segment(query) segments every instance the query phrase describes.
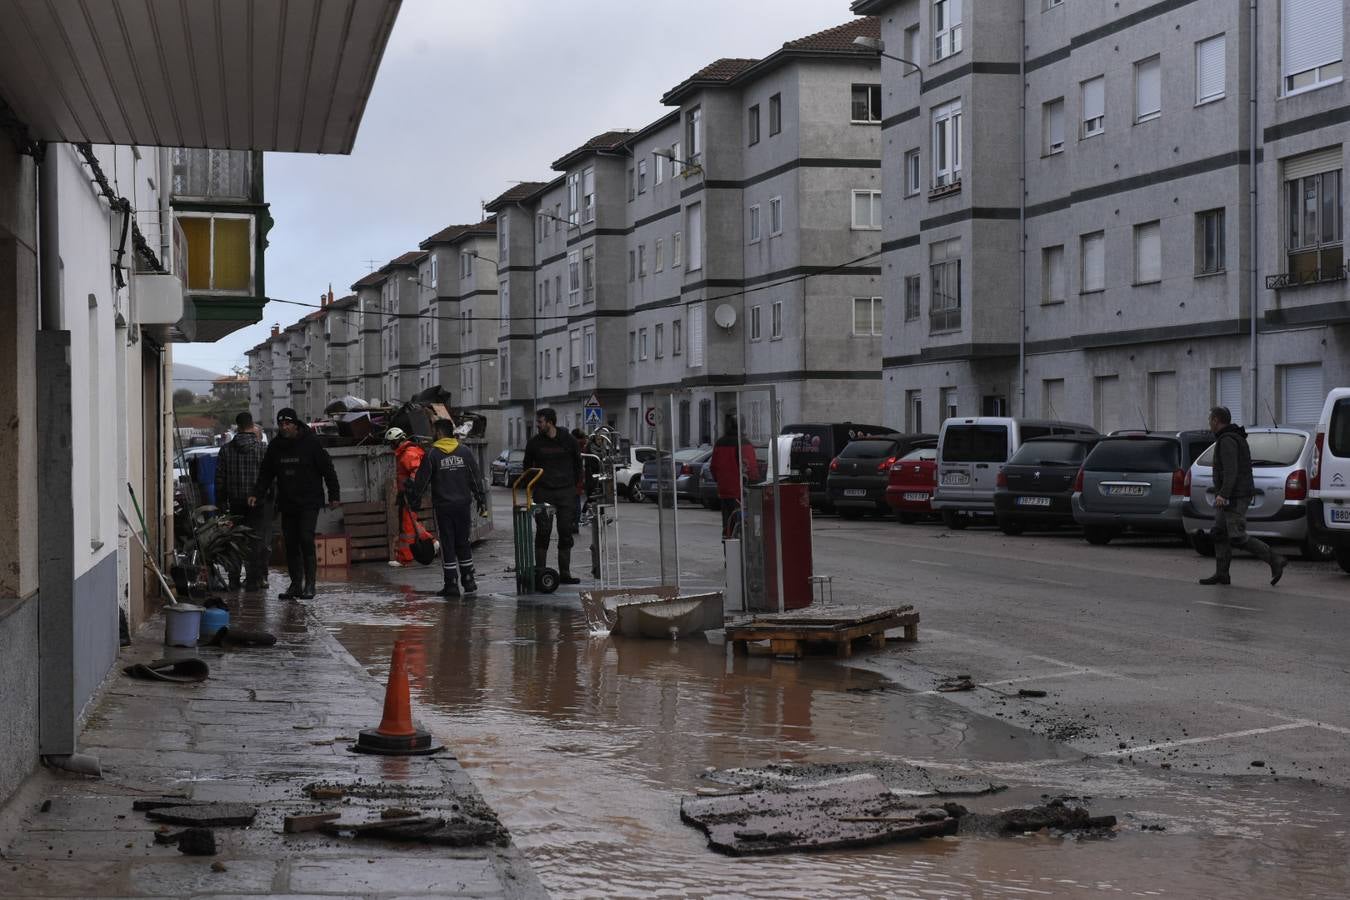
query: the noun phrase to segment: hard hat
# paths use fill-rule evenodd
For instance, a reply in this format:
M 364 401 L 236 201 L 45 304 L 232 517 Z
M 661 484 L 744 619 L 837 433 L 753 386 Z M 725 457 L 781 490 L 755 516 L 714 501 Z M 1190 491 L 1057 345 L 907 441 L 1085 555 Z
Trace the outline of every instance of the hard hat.
M 388 442 L 394 443 L 402 441 L 406 439 L 406 435 L 404 431 L 397 427 L 390 427 L 385 431 L 384 439 Z

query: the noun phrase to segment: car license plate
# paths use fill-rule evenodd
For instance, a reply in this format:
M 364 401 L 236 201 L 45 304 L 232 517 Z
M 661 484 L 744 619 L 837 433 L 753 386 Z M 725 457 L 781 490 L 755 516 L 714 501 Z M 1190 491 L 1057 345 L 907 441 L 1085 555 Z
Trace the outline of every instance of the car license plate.
M 1142 485 L 1107 485 L 1105 493 L 1109 496 L 1118 496 L 1139 497 L 1146 496 L 1148 490 L 1146 486 Z
M 969 484 L 969 474 L 962 472 L 948 472 L 942 474 L 942 479 L 941 483 L 946 486 L 964 486 Z
M 907 492 L 903 494 L 904 501 L 923 502 L 929 500 L 929 494 L 924 492 Z
M 1051 505 L 1051 498 L 1047 497 L 1033 496 L 1021 496 L 1016 498 L 1016 505 L 1023 506 L 1048 507 Z
M 1331 512 L 1330 521 L 1334 523 L 1350 523 L 1350 508 L 1333 508 L 1329 511 Z
M 845 497 L 865 497 L 868 492 L 864 489 L 845 489 L 843 493 Z

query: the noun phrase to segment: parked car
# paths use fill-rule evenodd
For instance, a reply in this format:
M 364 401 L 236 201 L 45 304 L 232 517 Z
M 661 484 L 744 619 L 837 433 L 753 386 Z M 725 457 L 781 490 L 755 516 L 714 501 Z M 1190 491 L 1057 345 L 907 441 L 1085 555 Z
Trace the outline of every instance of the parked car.
M 860 437 L 881 436 L 896 433 L 895 429 L 884 426 L 844 422 L 832 423 L 789 424 L 783 427 L 780 433 L 798 435 L 793 442 L 788 464 L 791 471 L 798 473 L 801 479 L 809 483 L 812 508 L 833 512 L 827 493 L 827 480 L 831 463 L 850 441 Z
M 904 455 L 891 466 L 886 491 L 886 502 L 895 512 L 897 519 L 904 524 L 911 524 L 922 518 L 936 515 L 930 503 L 936 483 L 936 471 L 937 450 L 934 446 L 915 449 Z
M 1307 509 L 1308 477 L 1314 450 L 1313 429 L 1294 427 L 1254 427 L 1247 430 L 1256 493 L 1247 511 L 1247 533 L 1263 540 L 1299 544 L 1305 558 L 1319 560 L 1331 559 L 1332 548 L 1309 536 Z M 1202 555 L 1214 556 L 1214 544 L 1210 532 L 1215 522 L 1213 467 L 1216 445 L 1211 445 L 1188 470 L 1186 482 L 1190 501 L 1183 507 L 1183 521 L 1193 547 Z
M 958 417 L 945 420 L 941 428 L 938 459 L 938 480 L 932 504 L 949 528 L 962 529 L 973 515 L 993 516 L 997 474 L 1025 440 L 1037 437 L 1074 434 L 1098 434 L 1091 426 L 1068 422 L 1000 417 Z
M 1103 438 L 1087 456 L 1076 477 L 1073 489 L 1073 518 L 1083 527 L 1085 539 L 1091 544 L 1102 545 L 1127 530 L 1185 535 L 1182 513 L 1187 502 L 1186 473 L 1190 465 L 1214 440 L 1209 431 L 1120 433 Z
M 1344 571 L 1350 574 L 1350 388 L 1334 388 L 1327 396 L 1316 429 L 1314 440 L 1314 454 L 1310 463 L 1308 517 L 1312 534 L 1317 541 L 1329 545 L 1337 562 Z
M 625 445 L 621 445 L 614 466 L 614 474 L 616 490 L 632 502 L 643 502 L 647 497 L 640 485 L 643 465 L 660 454 L 656 447 Z
M 700 468 L 699 485 L 699 499 L 707 509 L 720 509 L 720 501 L 717 484 L 712 472 L 710 457 L 709 461 L 703 463 Z
M 937 436 L 930 434 L 893 434 L 883 437 L 853 438 L 830 463 L 827 481 L 827 501 L 842 517 L 856 519 L 869 512 L 885 516 L 890 510 L 886 494 L 892 466 L 902 457 L 912 450 L 923 447 L 936 447 Z
M 492 485 L 511 485 L 523 470 L 524 449 L 504 449 L 490 464 L 490 480 Z
M 699 502 L 697 493 L 698 473 L 704 463 L 711 459 L 712 448 L 687 448 L 674 451 L 674 466 L 679 468 L 675 481 L 675 496 L 677 500 Z M 661 495 L 662 488 L 669 497 L 671 473 L 673 469 L 670 455 L 663 454 L 644 463 L 641 478 L 641 491 L 648 497 L 655 498 Z
M 1028 528 L 1051 528 L 1066 525 L 1075 526 L 1072 505 L 1072 492 L 1077 473 L 1088 453 L 1102 439 L 1097 435 L 1078 435 L 1074 434 L 1035 438 L 1026 440 L 997 475 L 994 499 L 995 518 L 1001 530 L 1007 535 L 1018 535 Z

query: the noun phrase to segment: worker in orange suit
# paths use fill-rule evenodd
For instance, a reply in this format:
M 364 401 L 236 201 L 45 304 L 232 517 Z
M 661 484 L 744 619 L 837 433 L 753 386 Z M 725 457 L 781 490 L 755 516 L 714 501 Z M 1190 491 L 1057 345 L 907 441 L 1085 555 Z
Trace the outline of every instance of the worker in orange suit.
M 424 448 L 408 437 L 402 429 L 392 426 L 385 433 L 385 441 L 392 446 L 396 460 L 396 486 L 399 497 L 400 533 L 396 545 L 396 557 L 390 561 L 390 566 L 403 566 L 413 562 L 412 545 L 423 532 L 415 512 L 406 501 L 403 487 L 414 478 L 425 454 Z

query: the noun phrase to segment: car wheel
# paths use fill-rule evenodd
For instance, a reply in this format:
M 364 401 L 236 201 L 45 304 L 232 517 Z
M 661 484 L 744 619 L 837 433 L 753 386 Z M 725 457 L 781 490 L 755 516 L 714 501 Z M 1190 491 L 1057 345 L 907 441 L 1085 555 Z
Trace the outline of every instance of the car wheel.
M 848 507 L 843 508 L 839 508 L 838 513 L 843 519 L 854 520 L 860 519 L 863 515 L 864 510 Z
M 1334 552 L 1335 560 L 1345 573 L 1350 573 L 1350 547 L 1336 548 Z
M 1212 538 L 1207 532 L 1198 531 L 1190 534 L 1190 541 L 1191 545 L 1199 555 L 1210 558 L 1214 557 L 1216 552 L 1214 542 Z
M 1005 535 L 1014 536 L 1021 535 L 1025 529 L 1024 525 L 1020 522 L 1014 519 L 999 519 L 998 524 L 1000 529 Z
M 918 519 L 918 515 L 912 512 L 898 511 L 896 513 L 897 520 L 900 524 L 909 525 L 915 524 Z
M 941 511 L 942 520 L 945 526 L 952 530 L 962 530 L 966 528 L 968 523 L 964 516 L 961 516 L 957 510 L 946 509 Z
M 1084 528 L 1084 537 L 1090 544 L 1099 546 L 1108 544 L 1114 536 L 1114 532 L 1110 528 L 1088 526 Z
M 646 496 L 641 487 L 639 477 L 634 477 L 630 482 L 628 486 L 628 498 L 631 502 L 638 503 L 644 502 Z
M 1335 548 L 1328 544 L 1317 543 L 1310 535 L 1301 546 L 1301 553 L 1304 560 L 1321 562 L 1331 560 L 1335 555 Z

